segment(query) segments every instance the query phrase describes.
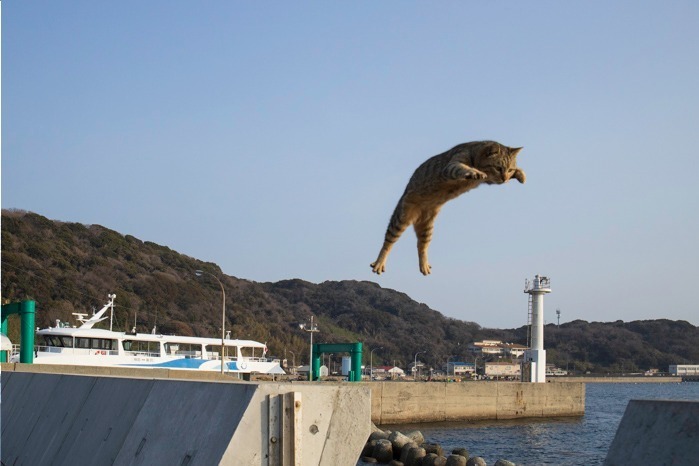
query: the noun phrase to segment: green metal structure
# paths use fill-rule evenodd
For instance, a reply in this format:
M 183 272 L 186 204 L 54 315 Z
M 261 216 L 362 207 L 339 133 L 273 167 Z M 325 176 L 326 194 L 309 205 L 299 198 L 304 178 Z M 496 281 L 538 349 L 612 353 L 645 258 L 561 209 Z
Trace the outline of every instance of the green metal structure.
M 320 379 L 320 375 L 321 358 L 323 354 L 328 353 L 338 354 L 337 353 L 349 352 L 351 359 L 350 371 L 347 378 L 351 382 L 356 382 L 361 381 L 362 344 L 360 341 L 355 343 L 341 344 L 313 344 L 312 353 L 312 380 L 316 381 Z
M 0 331 L 7 336 L 8 326 L 7 318 L 13 314 L 19 314 L 21 319 L 20 348 L 20 363 L 33 363 L 34 355 L 35 325 L 35 301 L 31 300 L 24 300 L 26 301 L 17 302 L 1 306 L 1 322 Z M 0 355 L 0 362 L 7 362 L 7 352 L 1 350 Z

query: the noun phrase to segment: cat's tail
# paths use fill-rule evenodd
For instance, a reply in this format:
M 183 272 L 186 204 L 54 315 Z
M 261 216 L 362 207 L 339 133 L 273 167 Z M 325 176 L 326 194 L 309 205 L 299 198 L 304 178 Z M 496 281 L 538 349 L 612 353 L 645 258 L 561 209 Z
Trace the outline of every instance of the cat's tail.
M 370 266 L 373 272 L 379 275 L 385 271 L 385 266 L 388 255 L 393 246 L 408 226 L 412 223 L 407 215 L 402 196 L 391 217 L 386 231 L 383 245 L 377 258 Z

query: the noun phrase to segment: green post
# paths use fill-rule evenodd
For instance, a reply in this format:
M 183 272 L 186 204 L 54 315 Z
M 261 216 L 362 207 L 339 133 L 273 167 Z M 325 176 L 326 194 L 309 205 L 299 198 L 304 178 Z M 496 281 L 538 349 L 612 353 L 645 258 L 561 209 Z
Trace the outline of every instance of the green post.
M 357 342 L 352 344 L 351 355 L 351 370 L 353 377 L 349 380 L 356 382 L 361 381 L 361 374 L 362 352 L 362 342 Z
M 8 304 L 1 306 L 2 332 L 7 336 L 7 319 L 10 314 L 19 314 L 21 319 L 20 348 L 20 363 L 33 363 L 34 354 L 35 324 L 35 301 L 29 300 Z M 2 351 L 3 355 L 2 361 L 6 363 L 6 357 Z
M 322 354 L 321 350 L 319 348 L 319 344 L 314 344 L 312 352 L 312 376 L 311 380 L 316 381 L 320 380 L 320 368 L 321 364 L 320 362 Z
M 35 301 L 23 301 L 20 306 L 21 328 L 21 335 L 20 340 L 21 344 L 20 349 L 20 363 L 33 363 L 34 355 L 35 323 Z
M 7 335 L 8 329 L 8 323 L 6 317 L 7 316 L 3 316 L 2 322 L 0 328 L 0 332 L 5 335 Z M 0 351 L 0 362 L 8 362 L 7 353 L 6 351 Z

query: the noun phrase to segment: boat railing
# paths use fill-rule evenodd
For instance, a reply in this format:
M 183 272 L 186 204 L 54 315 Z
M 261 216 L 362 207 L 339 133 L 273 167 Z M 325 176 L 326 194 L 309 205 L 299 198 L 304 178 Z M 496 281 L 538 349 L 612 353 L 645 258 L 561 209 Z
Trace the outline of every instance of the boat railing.
M 49 346 L 35 346 L 35 351 L 37 352 L 54 353 L 63 353 L 66 348 L 57 347 Z

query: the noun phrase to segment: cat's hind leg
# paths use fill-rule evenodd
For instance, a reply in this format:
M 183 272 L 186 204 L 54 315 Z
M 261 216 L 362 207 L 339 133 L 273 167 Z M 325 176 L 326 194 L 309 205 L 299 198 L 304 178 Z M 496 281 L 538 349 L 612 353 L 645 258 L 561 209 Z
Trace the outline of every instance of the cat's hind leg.
M 439 210 L 423 213 L 417 221 L 415 222 L 414 227 L 417 238 L 417 244 L 420 272 L 424 275 L 429 275 L 431 272 L 431 267 L 428 261 L 428 248 L 432 238 L 434 223 Z

